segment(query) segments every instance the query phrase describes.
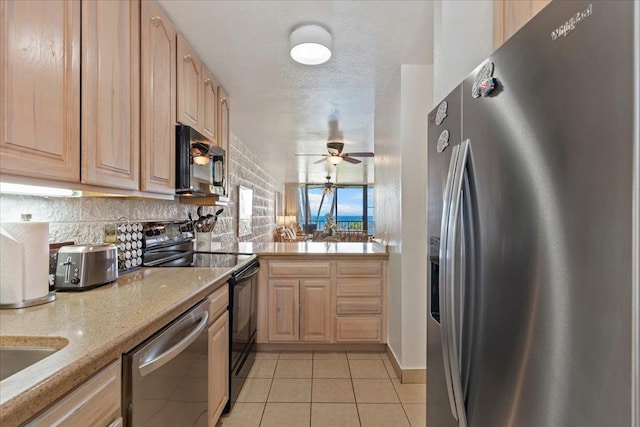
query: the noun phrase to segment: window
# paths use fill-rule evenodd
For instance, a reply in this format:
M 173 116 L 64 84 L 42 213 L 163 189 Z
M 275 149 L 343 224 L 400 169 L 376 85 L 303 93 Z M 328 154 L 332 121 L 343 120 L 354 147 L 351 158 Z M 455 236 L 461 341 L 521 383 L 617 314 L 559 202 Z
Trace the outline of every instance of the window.
M 374 220 L 373 215 L 374 209 L 373 186 L 361 185 L 335 185 L 329 190 L 322 184 L 302 184 L 300 188 L 300 205 L 298 222 L 303 225 L 308 234 L 323 230 L 326 222 L 326 214 L 331 213 L 336 221 L 339 231 L 365 231 L 371 236 L 374 232 Z

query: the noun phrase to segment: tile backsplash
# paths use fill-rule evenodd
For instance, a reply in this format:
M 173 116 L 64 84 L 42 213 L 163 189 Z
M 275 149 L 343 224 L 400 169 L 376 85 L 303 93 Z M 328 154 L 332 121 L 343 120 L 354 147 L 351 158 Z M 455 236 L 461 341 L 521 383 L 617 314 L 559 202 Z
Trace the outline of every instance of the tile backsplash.
M 126 217 L 131 221 L 181 220 L 187 218 L 190 211 L 194 217 L 197 206 L 182 204 L 178 201 L 146 200 L 119 198 L 54 198 L 8 195 L 0 195 L 0 220 L 5 221 L 17 221 L 22 213 L 32 213 L 32 221 L 46 221 L 50 223 L 50 242 L 73 241 L 78 244 L 102 243 L 104 235 L 104 226 L 118 221 L 122 217 Z M 223 246 L 240 241 L 272 241 L 275 227 L 274 210 L 275 186 L 272 177 L 257 157 L 239 138 L 232 134 L 230 149 L 230 203 L 219 216 L 214 232 L 214 239 L 220 241 Z M 237 205 L 239 185 L 253 189 L 253 233 L 239 239 L 237 235 Z M 220 207 L 203 207 L 204 214 L 213 213 Z

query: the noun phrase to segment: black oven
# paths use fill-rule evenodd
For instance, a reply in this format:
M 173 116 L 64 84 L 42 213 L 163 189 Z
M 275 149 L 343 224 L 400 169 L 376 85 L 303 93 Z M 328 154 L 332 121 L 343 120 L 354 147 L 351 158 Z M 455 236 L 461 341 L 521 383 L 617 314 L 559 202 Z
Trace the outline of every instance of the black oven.
M 189 222 L 160 222 L 146 224 L 143 228 L 143 266 L 148 267 L 228 267 L 233 269 L 229 282 L 229 303 L 230 333 L 229 338 L 230 398 L 224 412 L 228 412 L 236 401 L 255 359 L 255 354 L 257 327 L 257 299 L 259 264 L 257 255 L 226 254 L 194 252 L 191 228 Z

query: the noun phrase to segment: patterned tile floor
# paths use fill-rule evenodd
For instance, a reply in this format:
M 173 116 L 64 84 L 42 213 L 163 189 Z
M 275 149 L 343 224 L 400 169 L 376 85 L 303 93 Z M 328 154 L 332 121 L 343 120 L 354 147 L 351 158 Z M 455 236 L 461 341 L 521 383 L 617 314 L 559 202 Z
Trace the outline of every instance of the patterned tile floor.
M 404 426 L 421 427 L 426 426 L 426 384 L 400 384 L 386 353 L 361 353 L 339 352 L 334 353 L 306 352 L 301 353 L 258 353 L 252 370 L 231 413 L 221 418 L 217 427 L 371 427 L 400 427 Z

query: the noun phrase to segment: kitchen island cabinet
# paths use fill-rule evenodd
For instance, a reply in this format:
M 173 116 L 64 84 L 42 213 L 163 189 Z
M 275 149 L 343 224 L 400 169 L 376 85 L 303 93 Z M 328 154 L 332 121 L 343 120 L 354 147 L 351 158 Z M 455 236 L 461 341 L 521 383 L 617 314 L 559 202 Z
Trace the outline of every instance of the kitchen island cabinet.
M 386 250 L 380 245 L 368 243 L 326 243 L 306 242 L 297 243 L 238 244 L 235 250 L 259 253 L 261 266 L 258 299 L 258 344 L 267 349 L 287 344 L 287 348 L 298 346 L 312 349 L 315 345 L 323 348 L 327 345 L 380 345 L 386 343 L 386 273 L 387 257 Z

